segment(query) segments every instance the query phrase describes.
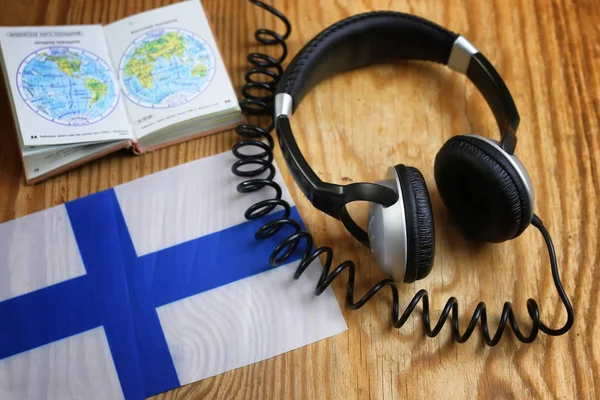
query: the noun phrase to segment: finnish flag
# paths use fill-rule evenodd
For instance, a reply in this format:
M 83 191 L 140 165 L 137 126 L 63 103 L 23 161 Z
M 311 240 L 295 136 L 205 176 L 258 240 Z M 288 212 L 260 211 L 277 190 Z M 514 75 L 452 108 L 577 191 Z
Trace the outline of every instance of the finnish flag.
M 170 389 L 274 356 L 339 333 L 347 329 L 338 304 L 330 289 L 318 298 L 313 294 L 321 268 L 312 265 L 297 282 L 291 277 L 298 263 L 298 255 L 283 267 L 273 268 L 268 265 L 269 254 L 286 233 L 261 241 L 254 239 L 256 228 L 279 215 L 275 212 L 257 221 L 247 222 L 242 215 L 248 206 L 271 195 L 268 189 L 250 194 L 238 194 L 235 188 L 240 179 L 231 174 L 232 155 L 224 153 L 163 171 L 120 186 L 0 225 L 0 399 L 142 399 Z M 278 172 L 275 180 L 282 186 L 285 199 L 294 205 Z M 292 217 L 299 219 L 298 211 L 293 207 Z

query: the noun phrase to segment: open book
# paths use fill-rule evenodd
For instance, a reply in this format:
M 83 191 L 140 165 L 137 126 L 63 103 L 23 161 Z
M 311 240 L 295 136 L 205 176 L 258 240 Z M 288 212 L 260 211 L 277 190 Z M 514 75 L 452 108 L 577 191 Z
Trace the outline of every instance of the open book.
M 190 0 L 131 16 L 105 26 L 97 25 L 29 27 L 0 27 L 0 59 L 14 117 L 27 183 L 34 183 L 76 166 L 120 149 L 129 148 L 136 154 L 229 128 L 240 122 L 242 118 L 237 99 L 202 7 L 198 0 Z

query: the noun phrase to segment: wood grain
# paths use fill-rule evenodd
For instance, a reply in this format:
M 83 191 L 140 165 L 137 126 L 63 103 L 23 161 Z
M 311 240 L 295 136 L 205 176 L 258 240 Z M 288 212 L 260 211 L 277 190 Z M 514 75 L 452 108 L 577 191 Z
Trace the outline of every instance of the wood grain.
M 600 156 L 600 2 L 593 0 L 498 0 L 483 2 L 476 0 L 435 0 L 291 1 L 275 0 L 275 5 L 289 17 L 294 29 L 288 45 L 291 55 L 326 26 L 355 13 L 388 8 L 418 14 L 464 34 L 493 62 L 510 88 L 522 116 L 517 153 L 529 169 L 536 193 L 536 210 L 554 236 L 564 284 L 577 313 L 573 328 L 565 337 L 551 338 L 543 335 L 531 345 L 520 345 L 510 333 L 492 350 L 483 345 L 477 333 L 466 345 L 452 343 L 448 327 L 435 340 L 424 337 L 420 314 L 399 331 L 390 327 L 390 298 L 383 294 L 356 313 L 342 306 L 350 331 L 311 346 L 160 395 L 156 399 L 231 398 L 363 399 L 432 398 L 600 398 L 600 286 L 598 205 Z M 462 77 L 438 66 L 416 63 L 374 67 L 344 74 L 321 84 L 303 102 L 292 123 L 300 145 L 321 178 L 339 183 L 380 180 L 390 165 L 402 163 L 421 169 L 429 186 L 435 214 L 437 240 L 435 270 L 423 281 L 399 287 L 404 305 L 420 287 L 430 291 L 435 316 L 450 296 L 458 297 L 464 322 L 480 300 L 486 301 L 493 326 L 506 299 L 513 303 L 519 322 L 529 327 L 525 300 L 532 296 L 540 303 L 542 319 L 551 325 L 560 326 L 566 318 L 554 288 L 541 237 L 531 228 L 516 240 L 501 245 L 475 246 L 462 238 L 441 203 L 433 179 L 433 159 L 444 141 L 456 134 L 474 132 L 493 137 L 496 133 L 494 120 L 481 95 Z M 0 223 L 191 160 L 228 150 L 237 138 L 233 132 L 195 140 L 139 157 L 116 154 L 30 188 L 24 184 L 8 102 L 4 93 L 0 99 Z M 104 23 L 169 2 L 162 0 L 20 0 L 0 0 L 0 25 Z M 244 1 L 203 0 L 236 89 L 242 84 L 247 52 L 259 49 L 251 38 L 256 27 L 279 27 L 273 18 Z M 276 158 L 307 226 L 319 245 L 333 246 L 336 263 L 349 258 L 358 263 L 358 288 L 361 293 L 382 277 L 371 255 L 346 233 L 340 223 L 314 210 L 295 186 L 277 150 Z M 338 300 L 343 304 L 345 280 L 333 284 Z M 352 209 L 359 219 L 366 215 L 363 204 Z

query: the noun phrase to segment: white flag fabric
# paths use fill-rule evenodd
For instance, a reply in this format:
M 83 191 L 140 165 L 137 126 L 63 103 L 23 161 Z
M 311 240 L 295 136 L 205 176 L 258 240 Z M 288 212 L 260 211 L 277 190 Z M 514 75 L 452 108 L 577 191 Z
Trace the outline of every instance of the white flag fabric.
M 313 294 L 322 267 L 313 264 L 298 281 L 292 278 L 301 254 L 295 254 L 286 265 L 275 268 L 269 267 L 268 258 L 275 246 L 291 232 L 285 228 L 271 239 L 258 240 L 253 237 L 256 229 L 267 221 L 282 215 L 280 210 L 255 221 L 246 221 L 243 214 L 250 205 L 273 194 L 270 188 L 249 194 L 237 194 L 236 185 L 242 180 L 229 172 L 234 159 L 230 153 L 223 153 L 153 174 L 120 186 L 0 225 L 0 399 L 141 399 L 236 368 L 266 359 L 342 332 L 347 328 L 336 299 L 330 289 L 318 297 Z M 293 202 L 278 172 L 275 179 L 282 187 L 284 198 L 293 206 Z M 299 220 L 297 209 L 292 207 L 292 216 Z

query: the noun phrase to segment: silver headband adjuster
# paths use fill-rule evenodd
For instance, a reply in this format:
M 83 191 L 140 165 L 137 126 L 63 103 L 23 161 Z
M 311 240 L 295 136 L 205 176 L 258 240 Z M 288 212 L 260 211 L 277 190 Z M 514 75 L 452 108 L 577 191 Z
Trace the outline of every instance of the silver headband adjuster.
M 280 93 L 275 96 L 274 112 L 274 116 L 275 120 L 281 115 L 285 115 L 289 117 L 293 111 L 293 100 L 292 96 L 286 93 Z
M 466 74 L 468 69 L 471 58 L 474 54 L 478 53 L 478 51 L 464 36 L 459 36 L 454 43 L 448 60 L 447 65 L 451 68 L 461 73 Z

